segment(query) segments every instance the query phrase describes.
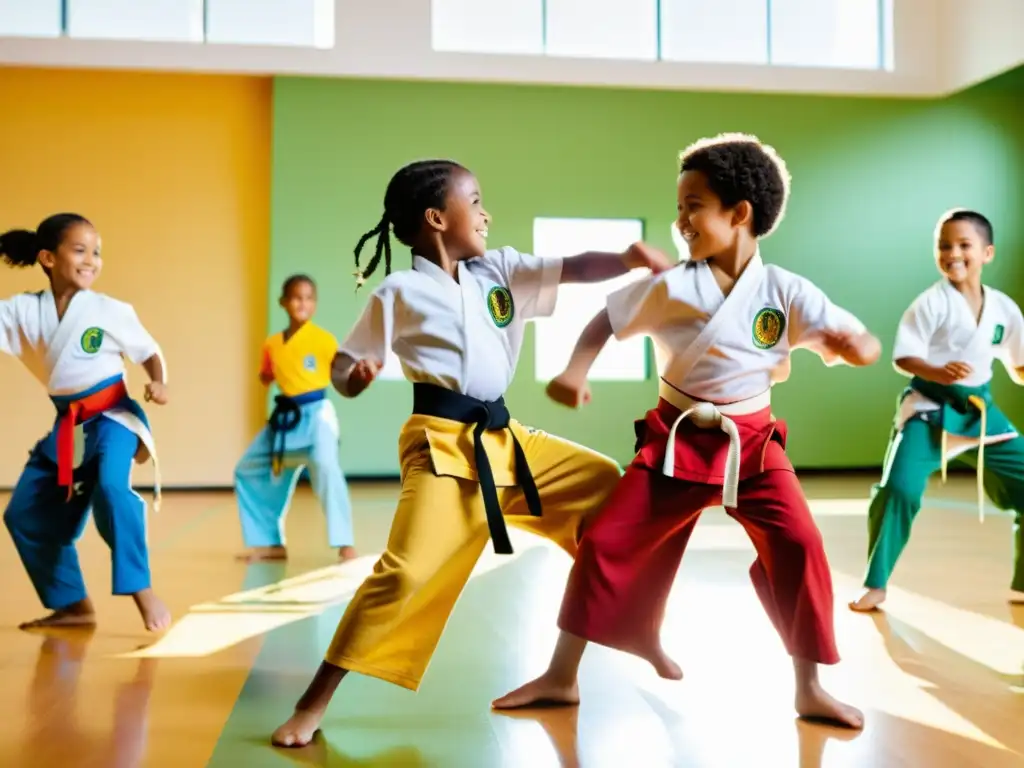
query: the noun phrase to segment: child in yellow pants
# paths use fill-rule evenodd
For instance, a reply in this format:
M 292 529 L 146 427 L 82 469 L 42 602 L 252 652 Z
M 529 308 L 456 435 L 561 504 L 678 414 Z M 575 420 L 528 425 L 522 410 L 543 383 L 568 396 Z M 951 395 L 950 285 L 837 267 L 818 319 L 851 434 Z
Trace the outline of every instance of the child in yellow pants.
M 638 245 L 623 253 L 588 253 L 565 259 L 542 259 L 507 248 L 487 251 L 486 236 L 490 217 L 482 206 L 478 181 L 466 168 L 447 160 L 416 162 L 399 170 L 386 188 L 383 219 L 356 246 L 356 260 L 368 239 L 378 237 L 374 258 L 358 276 L 360 283 L 385 258 L 387 277 L 372 293 L 365 311 L 334 359 L 333 384 L 344 396 L 355 397 L 373 381 L 389 348 L 395 352 L 414 388 L 413 413 L 399 437 L 402 490 L 386 550 L 344 614 L 323 663 L 288 721 L 271 738 L 279 746 L 300 747 L 310 742 L 339 683 L 350 670 L 417 690 L 455 603 L 490 537 L 498 554 L 512 553 L 505 521 L 551 539 L 573 556 L 585 522 L 599 510 L 621 476 L 616 463 L 598 453 L 512 421 L 502 398 L 514 374 L 527 320 L 552 314 L 561 282 L 597 282 L 643 266 L 659 272 L 672 266 L 660 255 Z M 413 252 L 413 269 L 390 273 L 390 231 Z

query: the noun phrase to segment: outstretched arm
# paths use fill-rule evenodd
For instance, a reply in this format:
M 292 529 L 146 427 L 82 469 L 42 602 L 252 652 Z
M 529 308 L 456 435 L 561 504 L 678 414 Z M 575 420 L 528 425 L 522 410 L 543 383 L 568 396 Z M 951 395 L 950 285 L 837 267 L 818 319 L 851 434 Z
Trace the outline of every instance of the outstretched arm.
M 597 358 L 613 335 L 613 331 L 607 308 L 600 311 L 588 324 L 584 329 L 573 350 L 566 372 L 585 379 Z
M 869 366 L 877 362 L 881 354 L 881 344 L 878 338 L 866 330 L 860 331 L 845 330 L 824 333 L 824 343 L 829 353 L 848 365 L 855 367 Z
M 602 309 L 585 327 L 573 350 L 570 360 L 565 371 L 549 383 L 546 394 L 558 403 L 574 408 L 589 402 L 590 394 L 587 379 L 589 372 L 600 353 L 613 335 L 613 330 L 607 309 Z
M 648 268 L 654 273 L 660 273 L 676 265 L 662 252 L 641 242 L 633 244 L 630 248 L 621 253 L 605 252 L 586 252 L 563 260 L 560 282 L 564 284 L 569 283 L 587 283 L 600 282 L 620 276 L 634 269 Z
M 806 278 L 798 278 L 789 285 L 789 317 L 788 336 L 791 349 L 804 348 L 817 354 L 825 364 L 831 366 L 841 363 L 856 367 L 873 365 L 881 355 L 881 343 L 854 315 L 833 303 L 819 287 Z

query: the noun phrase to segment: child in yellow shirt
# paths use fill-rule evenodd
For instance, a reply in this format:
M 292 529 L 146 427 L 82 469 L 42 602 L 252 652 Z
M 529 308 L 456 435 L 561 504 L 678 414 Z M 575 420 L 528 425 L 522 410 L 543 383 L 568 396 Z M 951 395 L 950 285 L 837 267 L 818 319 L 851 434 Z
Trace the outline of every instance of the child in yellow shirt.
M 337 412 L 325 395 L 331 379 L 331 363 L 339 347 L 335 336 L 311 322 L 317 303 L 316 285 L 310 276 L 296 274 L 284 281 L 280 303 L 289 315 L 289 328 L 268 338 L 263 346 L 259 376 L 264 386 L 276 383 L 281 393 L 275 397 L 275 407 L 267 423 L 239 461 L 235 470 L 235 486 L 244 542 L 250 550 L 241 557 L 248 560 L 285 559 L 284 517 L 303 467 L 307 468 L 313 488 L 325 512 L 330 546 L 338 548 L 340 560 L 354 559 L 351 502 L 346 481 L 340 467 L 338 451 L 339 431 Z

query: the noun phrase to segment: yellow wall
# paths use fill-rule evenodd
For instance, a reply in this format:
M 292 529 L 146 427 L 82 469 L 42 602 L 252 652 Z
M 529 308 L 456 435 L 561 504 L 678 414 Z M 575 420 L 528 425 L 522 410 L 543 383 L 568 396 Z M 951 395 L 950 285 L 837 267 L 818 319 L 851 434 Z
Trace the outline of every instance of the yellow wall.
M 230 484 L 233 466 L 263 417 L 265 402 L 255 377 L 257 348 L 265 332 L 268 258 L 271 85 L 269 78 L 0 68 L 0 228 L 33 227 L 50 213 L 68 210 L 90 217 L 102 234 L 105 265 L 96 289 L 132 303 L 145 324 L 161 344 L 168 362 L 172 401 L 167 407 L 147 407 L 157 442 L 165 486 Z M 13 486 L 32 446 L 51 426 L 55 414 L 44 390 L 16 360 L 0 358 L 0 487 Z M 46 286 L 41 270 L 20 271 L 0 267 L 0 297 Z M 141 368 L 129 370 L 131 392 L 140 397 L 146 377 Z M 148 485 L 153 477 L 149 463 L 135 471 L 136 484 Z

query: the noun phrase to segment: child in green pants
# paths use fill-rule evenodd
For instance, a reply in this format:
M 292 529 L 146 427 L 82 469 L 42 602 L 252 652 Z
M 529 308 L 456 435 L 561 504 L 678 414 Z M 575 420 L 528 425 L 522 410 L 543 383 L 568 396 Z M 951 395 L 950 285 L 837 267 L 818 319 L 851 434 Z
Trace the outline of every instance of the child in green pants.
M 849 605 L 855 611 L 873 611 L 885 600 L 887 583 L 909 539 L 911 525 L 918 512 L 929 476 L 941 468 L 944 477 L 948 460 L 959 455 L 978 468 L 979 502 L 983 511 L 985 494 L 1001 509 L 1014 511 L 1014 562 L 1010 601 L 1024 603 L 1024 530 L 1021 525 L 1024 508 L 1024 439 L 991 399 L 990 384 L 994 359 L 1000 359 L 1015 382 L 1024 385 L 1024 318 L 1018 305 L 1007 295 L 981 283 L 982 267 L 994 259 L 993 228 L 987 218 L 977 212 L 959 209 L 942 215 L 936 230 L 938 268 L 943 278 L 919 296 L 905 313 L 898 328 L 893 356 L 896 369 L 913 378 L 902 394 L 880 484 L 874 487 L 869 512 L 869 559 L 863 594 Z

